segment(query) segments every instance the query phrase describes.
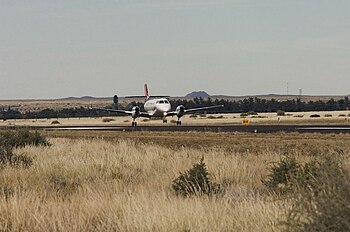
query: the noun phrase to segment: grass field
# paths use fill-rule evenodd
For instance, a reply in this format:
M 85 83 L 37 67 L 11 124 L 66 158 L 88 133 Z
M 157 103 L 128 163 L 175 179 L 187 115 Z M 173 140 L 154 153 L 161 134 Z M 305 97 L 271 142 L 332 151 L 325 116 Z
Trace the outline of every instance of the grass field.
M 303 163 L 323 154 L 348 157 L 350 153 L 350 135 L 331 135 L 286 133 L 270 134 L 255 134 L 176 132 L 52 132 L 47 134 L 52 147 L 28 146 L 14 150 L 16 154 L 25 154 L 33 159 L 33 165 L 28 168 L 1 166 L 0 177 L 1 190 L 0 195 L 0 227 L 2 231 L 281 231 L 285 228 L 280 224 L 286 217 L 286 213 L 293 205 L 289 198 L 281 198 L 267 190 L 261 181 L 268 173 L 268 167 L 287 153 Z M 180 173 L 190 168 L 203 157 L 213 181 L 220 184 L 225 191 L 222 195 L 212 196 L 195 196 L 187 198 L 176 195 L 171 186 L 172 182 Z M 346 157 L 346 166 L 350 168 L 350 163 Z

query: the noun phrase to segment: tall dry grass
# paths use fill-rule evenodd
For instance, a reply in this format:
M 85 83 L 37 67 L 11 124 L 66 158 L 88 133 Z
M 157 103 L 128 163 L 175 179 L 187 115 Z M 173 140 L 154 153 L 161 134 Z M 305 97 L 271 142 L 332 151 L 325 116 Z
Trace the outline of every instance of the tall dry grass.
M 28 169 L 5 167 L 0 174 L 1 191 L 0 204 L 0 226 L 1 230 L 23 231 L 162 231 L 184 231 L 243 230 L 249 231 L 258 229 L 269 231 L 281 214 L 286 203 L 277 203 L 261 195 L 253 189 L 260 186 L 260 174 L 264 172 L 264 166 L 257 156 L 249 155 L 243 157 L 238 154 L 227 154 L 220 150 L 203 150 L 185 149 L 177 151 L 156 145 L 137 144 L 130 140 L 113 143 L 100 140 L 78 140 L 52 139 L 52 147 L 27 147 L 16 152 L 24 152 L 34 159 L 34 165 Z M 210 170 L 217 182 L 223 183 L 228 192 L 222 197 L 181 198 L 176 196 L 171 188 L 171 181 L 177 177 L 179 172 L 188 169 L 193 163 L 198 161 L 203 154 Z M 273 159 L 273 154 L 266 154 L 266 158 Z
M 5 166 L 0 172 L 0 228 L 4 231 L 271 231 L 284 229 L 278 224 L 285 216 L 285 210 L 291 208 L 290 200 L 276 200 L 274 196 L 266 192 L 261 182 L 262 177 L 267 175 L 267 168 L 270 163 L 278 160 L 284 154 L 279 150 L 274 150 L 268 146 L 259 153 L 246 151 L 242 153 L 235 149 L 231 150 L 217 146 L 198 149 L 186 147 L 167 147 L 153 143 L 142 143 L 132 139 L 113 141 L 106 141 L 102 139 L 73 139 L 55 138 L 50 140 L 52 147 L 35 147 L 31 146 L 16 150 L 17 153 L 24 153 L 33 158 L 33 165 L 27 169 Z M 176 195 L 171 188 L 171 183 L 180 173 L 192 167 L 203 156 L 214 181 L 221 184 L 225 190 L 224 196 L 184 198 Z M 297 154 L 299 160 L 306 161 L 311 157 Z

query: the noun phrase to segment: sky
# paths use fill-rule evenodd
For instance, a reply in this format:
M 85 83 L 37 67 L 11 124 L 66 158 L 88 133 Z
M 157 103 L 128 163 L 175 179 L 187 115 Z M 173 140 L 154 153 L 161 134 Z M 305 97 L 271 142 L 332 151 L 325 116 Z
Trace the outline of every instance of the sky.
M 143 83 L 148 83 L 150 94 L 159 95 L 182 96 L 190 92 L 203 90 L 213 95 L 218 94 L 237 96 L 263 94 L 286 94 L 288 89 L 288 94 L 298 94 L 301 88 L 303 94 L 318 95 L 350 95 L 350 0 L 99 0 L 0 0 L 0 99 L 47 99 L 74 96 L 112 96 L 143 95 Z

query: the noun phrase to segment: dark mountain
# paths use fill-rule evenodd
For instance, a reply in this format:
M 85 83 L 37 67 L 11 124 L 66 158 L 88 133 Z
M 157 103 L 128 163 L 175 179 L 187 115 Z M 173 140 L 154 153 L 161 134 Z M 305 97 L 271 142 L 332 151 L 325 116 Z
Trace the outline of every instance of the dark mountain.
M 84 96 L 82 97 L 70 97 L 59 99 L 60 100 L 69 100 L 67 101 L 74 100 L 72 101 L 77 100 L 89 100 L 100 99 L 95 97 L 89 96 Z
M 204 91 L 196 91 L 192 92 L 186 95 L 185 98 L 201 98 L 199 97 L 205 98 L 210 97 L 210 95 Z

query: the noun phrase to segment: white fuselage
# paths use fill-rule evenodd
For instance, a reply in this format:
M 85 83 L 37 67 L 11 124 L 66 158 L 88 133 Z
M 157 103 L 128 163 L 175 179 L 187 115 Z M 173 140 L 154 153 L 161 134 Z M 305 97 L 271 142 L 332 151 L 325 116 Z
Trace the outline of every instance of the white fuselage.
M 158 117 L 162 117 L 166 115 L 166 113 L 170 111 L 171 109 L 171 105 L 169 101 L 165 98 L 161 98 L 159 99 L 155 99 L 147 100 L 144 105 L 144 108 L 147 113 L 153 116 Z

